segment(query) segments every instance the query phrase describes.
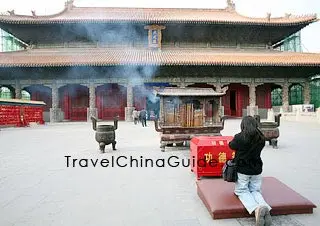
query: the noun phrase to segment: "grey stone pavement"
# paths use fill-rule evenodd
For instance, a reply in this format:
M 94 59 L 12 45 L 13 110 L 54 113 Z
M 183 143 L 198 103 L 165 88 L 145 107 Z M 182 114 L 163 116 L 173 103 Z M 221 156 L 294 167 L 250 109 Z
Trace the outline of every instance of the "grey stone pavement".
M 159 158 L 166 158 L 175 155 L 186 159 L 189 155 L 188 149 L 169 149 L 164 153 L 159 150 L 159 137 L 150 121 L 147 128 L 127 122 L 120 122 L 117 134 L 117 151 L 111 151 L 111 146 L 107 146 L 105 154 L 99 153 L 91 123 L 71 123 L 51 124 L 26 128 L 13 128 L 1 129 L 0 134 L 0 226 L 8 226 L 25 226 L 76 225 L 133 226 L 237 226 L 241 225 L 248 226 L 254 225 L 254 218 L 241 219 L 213 220 L 196 193 L 195 175 L 187 167 L 143 168 L 90 166 L 82 169 L 77 163 L 76 167 L 67 167 L 66 154 L 71 158 L 100 159 L 105 158 L 111 161 L 112 156 L 119 156 L 151 158 L 155 160 Z M 320 207 L 320 168 L 319 164 L 320 150 L 320 125 L 307 123 L 287 122 L 282 121 L 280 129 L 279 149 L 275 150 L 267 145 L 263 152 L 264 168 L 263 176 L 274 176 L 316 204 Z M 282 226 L 320 225 L 320 214 L 319 209 L 315 209 L 314 214 L 281 216 L 273 217 L 273 225 Z M 233 135 L 239 131 L 240 120 L 228 120 L 222 135 Z

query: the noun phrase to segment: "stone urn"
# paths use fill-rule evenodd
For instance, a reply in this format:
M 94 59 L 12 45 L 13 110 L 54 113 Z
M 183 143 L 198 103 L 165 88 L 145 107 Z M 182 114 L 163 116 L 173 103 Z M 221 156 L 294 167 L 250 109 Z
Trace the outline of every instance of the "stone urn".
M 115 131 L 118 127 L 118 119 L 116 116 L 114 119 L 114 125 L 97 125 L 98 120 L 94 117 L 93 116 L 91 117 L 93 128 L 93 130 L 96 131 L 95 138 L 99 145 L 99 148 L 102 153 L 106 152 L 105 151 L 105 146 L 111 144 L 112 144 L 113 151 L 114 150 L 116 150 Z
M 254 117 L 258 123 L 258 125 L 261 131 L 265 137 L 266 141 L 268 141 L 270 146 L 271 144 L 273 148 L 278 148 L 278 139 L 280 135 L 279 128 L 278 128 L 280 125 L 280 120 L 281 114 L 278 114 L 274 116 L 275 120 L 270 122 L 262 122 L 260 121 L 260 117 L 259 115 L 255 115 Z

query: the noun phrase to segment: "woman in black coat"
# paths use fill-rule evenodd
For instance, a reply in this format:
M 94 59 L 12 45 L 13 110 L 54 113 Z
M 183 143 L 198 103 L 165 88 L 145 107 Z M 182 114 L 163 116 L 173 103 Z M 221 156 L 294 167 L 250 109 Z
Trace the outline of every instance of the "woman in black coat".
M 240 127 L 241 127 L 241 132 L 235 135 L 233 140 L 229 144 L 230 148 L 236 151 L 235 157 L 233 161 L 236 162 L 238 178 L 235 184 L 235 193 L 251 215 L 255 211 L 256 223 L 257 226 L 267 226 L 271 225 L 271 217 L 270 213 L 271 207 L 267 204 L 262 196 L 261 192 L 262 176 L 261 177 L 263 163 L 261 157 L 261 152 L 265 145 L 265 139 L 258 127 L 257 121 L 251 116 L 245 116 L 242 120 Z

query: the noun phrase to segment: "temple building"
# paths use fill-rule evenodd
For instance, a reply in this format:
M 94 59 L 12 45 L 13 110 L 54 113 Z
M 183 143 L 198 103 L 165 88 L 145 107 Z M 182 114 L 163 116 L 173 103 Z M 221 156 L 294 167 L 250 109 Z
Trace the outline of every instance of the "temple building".
M 227 94 L 222 99 L 222 114 L 238 117 L 248 114 L 263 114 L 273 106 L 280 105 L 284 111 L 289 111 L 291 104 L 308 104 L 313 100 L 319 101 L 319 92 L 310 92 L 310 79 L 320 74 L 320 54 L 312 53 L 304 53 L 299 50 L 289 51 L 285 45 L 287 40 L 300 43 L 300 39 L 295 38 L 304 27 L 318 21 L 316 15 L 296 16 L 289 14 L 275 18 L 270 14 L 260 18 L 247 17 L 237 13 L 235 5 L 232 1 L 228 0 L 226 8 L 222 9 L 131 8 L 97 7 L 76 7 L 73 1 L 67 1 L 63 11 L 53 15 L 39 15 L 33 10 L 30 15 L 17 15 L 13 10 L 0 16 L 0 28 L 21 41 L 23 49 L 0 53 L 0 89 L 7 97 L 22 98 L 24 93 L 28 93 L 31 100 L 41 100 L 47 104 L 45 109 L 47 121 L 56 122 L 65 120 L 84 121 L 92 115 L 104 120 L 109 120 L 117 115 L 123 120 L 131 120 L 131 113 L 134 108 L 138 110 L 144 108 L 151 112 L 157 112 L 159 104 L 153 93 L 154 89 L 160 87 L 211 87 L 218 91 L 228 86 Z

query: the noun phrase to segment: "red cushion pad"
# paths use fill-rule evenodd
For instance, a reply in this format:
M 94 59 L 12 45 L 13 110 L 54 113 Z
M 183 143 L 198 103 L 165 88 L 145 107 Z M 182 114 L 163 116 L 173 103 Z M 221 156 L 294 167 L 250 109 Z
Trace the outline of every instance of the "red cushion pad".
M 214 219 L 237 218 L 250 216 L 238 198 L 234 193 L 234 188 L 235 184 L 226 182 L 221 179 L 204 179 L 197 182 L 197 188 L 199 197 L 204 203 L 213 218 Z M 275 215 L 296 214 L 313 213 L 313 208 L 317 208 L 314 204 L 275 178 L 271 177 L 264 177 L 262 185 L 262 194 L 267 203 L 272 207 L 271 214 Z

